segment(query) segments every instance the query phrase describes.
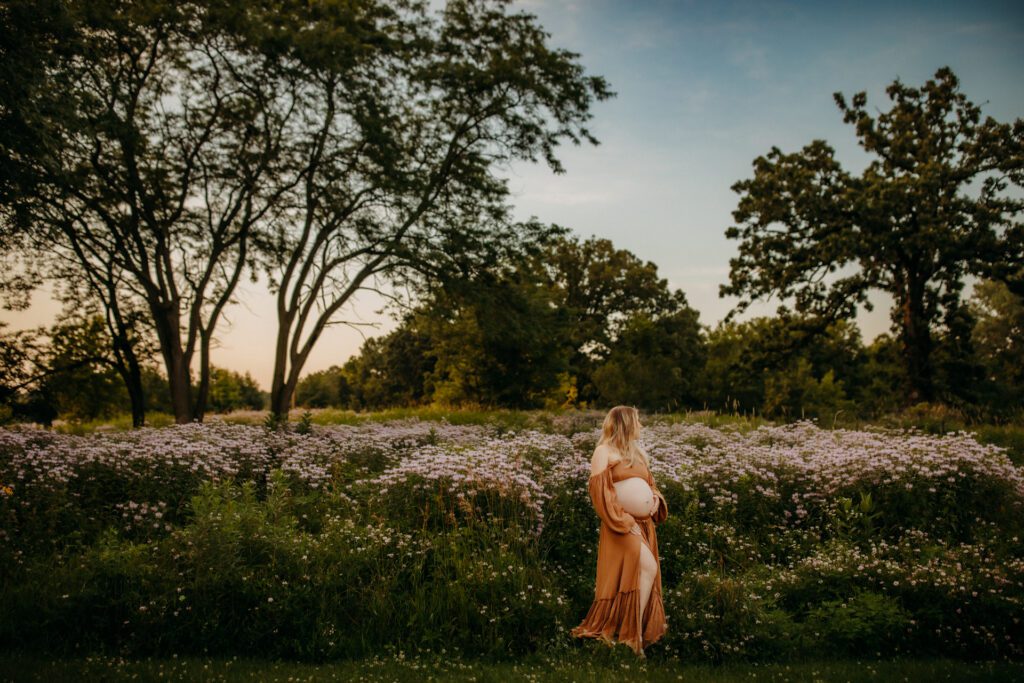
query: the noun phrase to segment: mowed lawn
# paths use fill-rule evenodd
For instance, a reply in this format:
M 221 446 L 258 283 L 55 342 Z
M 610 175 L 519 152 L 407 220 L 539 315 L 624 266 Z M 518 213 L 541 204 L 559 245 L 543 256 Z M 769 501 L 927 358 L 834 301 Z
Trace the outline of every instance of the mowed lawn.
M 694 683 L 719 683 L 747 681 L 924 681 L 1024 681 L 1024 662 L 968 662 L 945 659 L 920 659 L 813 661 L 793 663 L 708 665 L 636 660 L 624 647 L 615 653 L 591 647 L 575 655 L 559 659 L 527 657 L 515 663 L 495 663 L 454 659 L 404 657 L 400 655 L 329 663 L 321 665 L 236 658 L 125 659 L 117 657 L 92 656 L 80 659 L 50 661 L 34 656 L 6 654 L 3 681 L 126 681 L 130 680 L 191 681 L 468 681 L 501 683 L 507 681 L 595 682 L 612 681 L 686 681 Z

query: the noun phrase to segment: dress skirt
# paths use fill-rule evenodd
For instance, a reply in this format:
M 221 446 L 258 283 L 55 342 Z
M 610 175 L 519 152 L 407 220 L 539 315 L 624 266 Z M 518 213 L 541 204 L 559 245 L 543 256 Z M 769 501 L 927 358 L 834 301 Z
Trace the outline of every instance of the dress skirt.
M 628 644 L 637 654 L 641 654 L 644 647 L 659 640 L 666 631 L 667 627 L 662 598 L 660 564 L 655 526 L 667 518 L 667 502 L 657 489 L 649 472 L 646 479 L 660 502 L 657 511 L 650 518 L 635 518 L 624 510 L 617 500 L 610 466 L 600 473 L 590 477 L 588 484 L 591 500 L 601 521 L 597 559 L 597 570 L 594 600 L 582 623 L 571 630 L 572 636 L 598 638 L 613 645 L 616 641 Z M 659 564 L 644 615 L 640 613 L 640 543 L 646 543 Z M 642 536 L 629 533 L 635 521 L 640 528 Z

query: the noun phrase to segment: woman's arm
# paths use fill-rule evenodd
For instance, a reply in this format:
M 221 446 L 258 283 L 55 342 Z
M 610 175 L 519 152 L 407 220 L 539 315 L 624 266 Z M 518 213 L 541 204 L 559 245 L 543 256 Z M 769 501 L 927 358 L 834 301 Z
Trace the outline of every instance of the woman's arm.
M 668 512 L 666 499 L 657 487 L 652 476 L 649 471 L 647 481 L 654 494 L 654 498 L 653 511 L 651 515 L 652 520 L 658 525 L 667 518 Z
M 598 446 L 592 459 L 591 476 L 588 483 L 589 493 L 596 512 L 603 521 L 614 531 L 618 533 L 639 533 L 639 527 L 636 523 L 635 518 L 624 510 L 618 500 L 608 464 L 609 457 L 608 450 L 602 446 Z

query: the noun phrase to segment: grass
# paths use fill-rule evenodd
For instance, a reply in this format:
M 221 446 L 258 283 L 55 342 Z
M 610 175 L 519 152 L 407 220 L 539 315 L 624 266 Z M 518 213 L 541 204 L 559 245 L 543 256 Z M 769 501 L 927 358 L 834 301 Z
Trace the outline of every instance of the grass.
M 622 645 L 619 652 L 598 653 L 595 648 L 584 648 L 582 652 L 556 660 L 537 656 L 516 662 L 494 663 L 456 659 L 407 657 L 403 653 L 363 660 L 333 662 L 321 665 L 302 663 L 233 658 L 201 658 L 193 657 L 127 660 L 119 657 L 93 656 L 75 659 L 50 660 L 26 654 L 6 654 L 2 680 L 15 681 L 74 680 L 78 682 L 136 680 L 207 681 L 397 681 L 429 680 L 494 682 L 517 681 L 615 681 L 631 679 L 649 681 L 685 681 L 695 683 L 746 681 L 1012 681 L 1024 679 L 1024 662 L 969 662 L 945 659 L 846 660 L 764 664 L 692 665 L 670 661 L 638 660 Z
M 312 423 L 319 425 L 357 425 L 369 422 L 384 422 L 414 418 L 425 421 L 444 421 L 458 425 L 494 425 L 506 429 L 534 429 L 552 431 L 561 428 L 577 429 L 598 427 L 606 411 L 590 410 L 530 410 L 496 409 L 432 405 L 359 412 L 353 410 L 332 408 L 309 409 Z M 124 431 L 132 428 L 130 415 L 123 414 L 116 417 L 89 421 L 54 421 L 54 431 L 81 435 L 101 431 Z M 262 425 L 269 411 L 239 410 L 222 414 L 207 413 L 206 420 L 219 420 L 234 424 Z M 146 415 L 146 426 L 159 427 L 174 424 L 173 414 L 151 412 Z M 289 412 L 290 422 L 298 422 L 307 409 L 297 408 Z
M 438 421 L 445 420 L 452 424 L 499 424 L 512 428 L 527 428 L 536 422 L 539 415 L 552 412 L 543 410 L 523 411 L 506 409 L 456 408 L 441 406 L 423 406 L 425 407 L 394 408 L 377 411 L 358 412 L 351 410 L 329 408 L 310 411 L 314 424 L 358 424 L 370 421 L 382 422 L 413 418 L 428 421 Z M 297 419 L 303 413 L 303 409 L 295 409 L 290 414 L 290 419 Z
M 598 427 L 606 412 L 602 410 L 520 410 L 432 405 L 361 412 L 351 410 L 330 408 L 310 410 L 312 422 L 319 425 L 350 425 L 416 418 L 426 421 L 446 421 L 452 424 L 492 424 L 504 429 L 572 432 Z M 1018 466 L 1024 466 L 1024 425 L 1019 420 L 1005 424 L 972 424 L 956 416 L 923 414 L 919 411 L 908 415 L 885 416 L 877 420 L 862 420 L 839 416 L 833 421 L 823 420 L 818 423 L 823 428 L 838 427 L 861 429 L 873 425 L 902 429 L 917 428 L 930 433 L 966 430 L 974 432 L 980 442 L 993 444 L 1006 448 L 1011 461 Z M 670 413 L 654 413 L 643 416 L 648 423 L 700 423 L 716 429 L 727 425 L 744 432 L 776 423 L 755 414 L 723 413 L 705 410 Z M 100 431 L 118 431 L 131 429 L 131 418 L 128 413 L 113 418 L 84 422 L 56 421 L 53 430 L 66 433 L 85 434 Z M 215 419 L 238 424 L 262 424 L 269 412 L 246 410 L 207 415 L 207 420 Z M 151 411 L 146 417 L 148 426 L 163 427 L 174 423 L 173 415 Z M 289 419 L 297 423 L 306 409 L 299 408 L 291 411 Z
M 57 432 L 80 435 L 88 434 L 98 431 L 124 431 L 132 429 L 132 418 L 130 413 L 123 413 L 113 417 L 86 421 L 70 420 L 55 420 L 53 424 L 53 430 Z M 152 427 L 162 427 L 174 424 L 174 416 L 168 413 L 154 412 L 146 412 L 146 425 Z
M 727 425 L 746 432 L 765 425 L 772 425 L 777 423 L 755 414 L 739 413 L 721 413 L 709 410 L 668 413 L 657 413 L 644 416 L 646 421 L 651 423 L 668 424 L 686 423 L 693 424 L 700 423 L 712 428 L 718 428 Z
M 994 444 L 1006 448 L 1008 457 L 1015 465 L 1024 466 L 1024 425 L 1006 424 L 1008 425 L 982 425 L 971 429 L 976 435 L 980 442 Z
M 360 412 L 348 409 L 328 408 L 309 410 L 312 423 L 319 425 L 357 425 L 369 422 L 384 422 L 414 418 L 425 421 L 445 421 L 457 425 L 478 424 L 497 425 L 506 429 L 538 429 L 543 431 L 591 429 L 600 426 L 606 411 L 594 409 L 571 409 L 555 410 L 545 409 L 523 410 L 476 407 L 453 407 L 437 405 Z M 644 415 L 645 420 L 651 423 L 673 424 L 678 423 L 700 423 L 712 427 L 731 425 L 744 431 L 773 423 L 759 416 L 721 413 L 710 411 L 687 411 L 679 413 L 655 413 Z M 83 421 L 54 421 L 54 431 L 81 435 L 101 431 L 119 431 L 131 429 L 131 415 L 123 414 L 112 418 Z M 206 420 L 219 420 L 234 424 L 262 424 L 268 415 L 268 411 L 240 410 L 222 414 L 208 413 Z M 151 412 L 146 415 L 146 426 L 158 427 L 174 424 L 173 414 Z M 298 408 L 290 411 L 289 421 L 298 422 L 307 409 Z

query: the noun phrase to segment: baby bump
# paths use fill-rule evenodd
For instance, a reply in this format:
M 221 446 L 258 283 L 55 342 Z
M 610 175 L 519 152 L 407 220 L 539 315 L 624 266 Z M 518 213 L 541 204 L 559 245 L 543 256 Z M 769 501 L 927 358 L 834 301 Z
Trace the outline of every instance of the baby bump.
M 636 518 L 646 518 L 650 516 L 654 500 L 654 494 L 647 482 L 642 477 L 630 477 L 613 483 L 618 501 L 625 511 Z

